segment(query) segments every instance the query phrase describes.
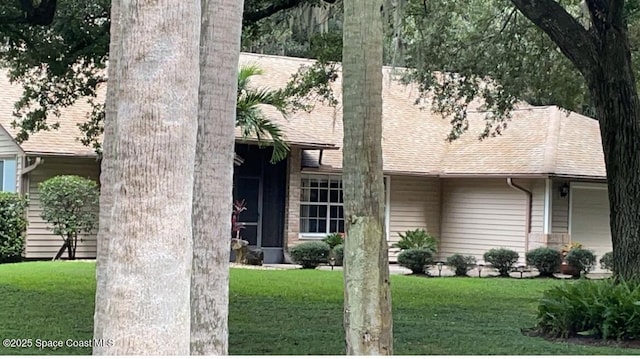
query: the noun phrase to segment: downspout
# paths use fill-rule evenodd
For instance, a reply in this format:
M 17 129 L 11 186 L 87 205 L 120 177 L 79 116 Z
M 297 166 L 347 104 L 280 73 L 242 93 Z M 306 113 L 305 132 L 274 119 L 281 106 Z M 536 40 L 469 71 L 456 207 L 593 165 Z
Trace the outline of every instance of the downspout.
M 513 182 L 511 177 L 507 177 L 507 184 L 512 188 L 520 191 L 526 194 L 527 196 L 526 219 L 526 226 L 525 241 L 524 245 L 525 253 L 528 251 L 529 245 L 529 234 L 531 231 L 531 225 L 532 203 L 532 192 L 523 187 L 520 186 L 514 183 Z
M 321 166 L 322 164 L 323 153 L 323 149 L 320 149 L 319 154 L 318 162 L 318 166 Z
M 23 188 L 20 190 L 24 193 L 28 194 L 28 190 L 29 182 L 27 177 L 25 176 L 29 173 L 34 170 L 44 162 L 44 160 L 40 157 L 36 157 L 34 163 L 29 166 L 25 167 L 22 171 L 21 176 L 23 179 Z

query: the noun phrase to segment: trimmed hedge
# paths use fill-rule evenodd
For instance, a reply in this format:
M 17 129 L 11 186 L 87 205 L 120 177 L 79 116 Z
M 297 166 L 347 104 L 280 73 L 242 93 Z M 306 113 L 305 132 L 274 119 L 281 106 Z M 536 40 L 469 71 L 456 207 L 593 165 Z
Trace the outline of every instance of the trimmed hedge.
M 434 255 L 432 251 L 426 248 L 412 248 L 401 251 L 397 258 L 398 264 L 402 266 L 411 270 L 413 274 L 420 274 L 425 272 L 425 267 L 433 263 L 433 259 Z
M 601 268 L 614 272 L 613 252 L 608 252 L 603 255 L 599 261 Z
M 330 248 L 328 244 L 320 241 L 315 241 L 311 242 L 307 242 L 301 243 L 290 249 L 290 254 L 293 261 L 298 264 L 302 265 L 303 269 L 313 269 L 319 266 L 320 264 L 328 262 Z
M 593 251 L 587 249 L 579 248 L 574 248 L 569 251 L 565 258 L 567 264 L 571 266 L 576 269 L 580 273 L 589 273 L 593 268 L 596 263 L 596 257 Z M 579 273 L 577 276 L 579 277 Z
M 464 256 L 460 254 L 455 254 L 447 258 L 447 266 L 454 268 L 455 274 L 457 276 L 466 276 L 468 271 L 472 269 L 476 264 L 476 258 L 472 256 Z
M 499 271 L 500 276 L 507 277 L 514 264 L 518 261 L 519 257 L 518 253 L 512 250 L 503 248 L 495 248 L 488 251 L 484 254 L 484 260 L 492 265 L 495 269 Z
M 25 237 L 27 225 L 25 214 L 27 203 L 26 199 L 15 193 L 4 192 L 0 192 L 0 263 L 16 262 L 21 261 L 25 243 Z
M 528 251 L 526 254 L 526 264 L 536 267 L 542 277 L 551 277 L 553 274 L 558 272 L 562 263 L 562 253 L 556 249 L 545 247 L 541 247 Z

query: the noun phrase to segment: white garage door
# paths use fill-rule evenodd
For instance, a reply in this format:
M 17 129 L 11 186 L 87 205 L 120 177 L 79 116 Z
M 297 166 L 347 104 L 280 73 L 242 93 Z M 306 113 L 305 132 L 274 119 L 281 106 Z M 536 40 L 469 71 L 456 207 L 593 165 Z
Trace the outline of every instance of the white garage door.
M 592 185 L 572 185 L 571 200 L 571 236 L 572 240 L 582 243 L 584 248 L 594 250 L 597 256 L 598 261 L 604 253 L 612 250 L 609 220 L 609 207 L 606 186 Z

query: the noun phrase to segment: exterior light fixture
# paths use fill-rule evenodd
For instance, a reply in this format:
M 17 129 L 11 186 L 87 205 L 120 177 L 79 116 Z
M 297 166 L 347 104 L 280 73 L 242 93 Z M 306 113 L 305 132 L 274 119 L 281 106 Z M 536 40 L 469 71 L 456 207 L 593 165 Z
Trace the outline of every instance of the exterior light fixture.
M 334 257 L 332 257 L 329 259 L 329 263 L 331 267 L 332 272 L 333 271 L 336 261 Z
M 525 265 L 519 265 L 517 268 L 520 274 L 520 278 L 523 278 L 523 273 L 525 269 Z
M 568 183 L 566 181 L 560 188 L 560 196 L 563 197 L 563 198 L 568 196 L 570 188 Z
M 478 269 L 478 275 L 479 279 L 481 277 L 481 273 L 484 266 L 484 264 L 479 264 L 477 265 Z
M 438 262 L 437 265 L 439 275 L 437 276 L 441 277 L 441 273 L 443 266 L 444 263 L 442 262 Z

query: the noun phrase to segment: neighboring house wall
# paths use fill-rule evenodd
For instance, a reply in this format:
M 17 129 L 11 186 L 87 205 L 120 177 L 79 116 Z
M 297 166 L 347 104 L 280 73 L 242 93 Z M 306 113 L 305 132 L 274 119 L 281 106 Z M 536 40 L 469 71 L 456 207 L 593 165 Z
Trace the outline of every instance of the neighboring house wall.
M 28 216 L 29 225 L 27 231 L 26 258 L 53 258 L 64 242 L 61 237 L 52 233 L 50 224 L 41 218 L 41 208 L 38 189 L 40 183 L 52 177 L 59 175 L 77 175 L 99 181 L 99 164 L 96 159 L 61 157 L 44 158 L 44 163 L 28 174 L 28 195 L 29 199 Z M 83 242 L 79 241 L 76 254 L 77 258 L 96 258 L 96 233 L 83 237 Z M 65 253 L 62 258 L 67 258 Z
M 570 231 L 572 241 L 578 242 L 582 244 L 584 248 L 594 251 L 599 260 L 605 252 L 612 251 L 611 237 L 609 219 L 609 202 L 606 184 L 586 183 L 579 183 L 573 182 L 571 185 L 571 216 Z
M 507 185 L 506 179 L 444 179 L 442 186 L 442 209 L 441 246 L 439 257 L 443 259 L 455 253 L 474 256 L 481 260 L 484 253 L 491 248 L 507 248 L 516 250 L 524 260 L 526 197 L 521 191 L 515 190 Z
M 22 170 L 23 159 L 21 150 L 4 128 L 0 127 L 0 190 L 20 193 L 21 187 L 20 174 Z
M 389 242 L 390 246 L 395 243 L 400 239 L 398 233 L 403 233 L 409 230 L 414 230 L 419 228 L 424 229 L 434 236 L 440 242 L 440 231 L 441 195 L 440 180 L 437 178 L 405 176 L 390 176 Z M 392 247 L 389 253 L 390 261 L 396 261 L 398 250 Z

